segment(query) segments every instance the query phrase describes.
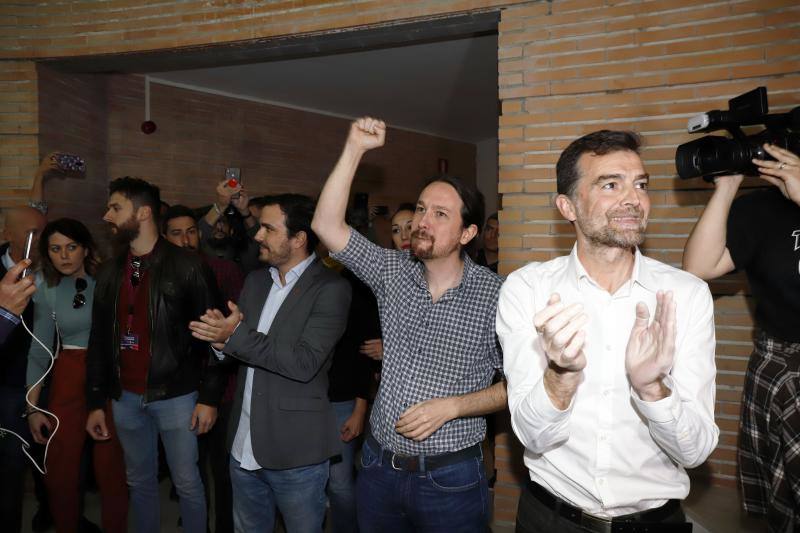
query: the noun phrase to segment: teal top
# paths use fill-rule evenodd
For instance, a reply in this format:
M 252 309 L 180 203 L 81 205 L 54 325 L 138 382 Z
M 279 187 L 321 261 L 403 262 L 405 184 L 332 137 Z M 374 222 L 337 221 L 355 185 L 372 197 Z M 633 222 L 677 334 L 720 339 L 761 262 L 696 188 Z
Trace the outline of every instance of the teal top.
M 57 320 L 62 346 L 67 345 L 84 348 L 88 346 L 91 323 L 91 311 L 96 281 L 88 275 L 84 278 L 87 282 L 87 288 L 81 292 L 85 297 L 86 303 L 77 309 L 73 308 L 73 301 L 76 295 L 75 278 L 69 277 L 62 278 L 57 286 L 51 287 L 42 282 L 33 297 L 34 309 L 33 334 L 50 349 L 54 349 L 55 327 Z M 50 357 L 43 347 L 34 339 L 31 343 L 28 357 L 26 381 L 29 387 L 39 380 L 49 366 Z

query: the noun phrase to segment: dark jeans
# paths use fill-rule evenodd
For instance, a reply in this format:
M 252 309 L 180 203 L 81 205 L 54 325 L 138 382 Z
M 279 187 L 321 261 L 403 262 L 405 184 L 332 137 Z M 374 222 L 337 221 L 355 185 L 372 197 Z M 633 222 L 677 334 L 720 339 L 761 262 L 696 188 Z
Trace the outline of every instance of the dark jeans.
M 584 533 L 588 530 L 562 516 L 555 510 L 549 508 L 540 501 L 527 489 L 523 489 L 519 502 L 516 525 L 516 533 Z M 685 517 L 682 508 L 678 507 L 677 511 L 663 520 L 662 524 L 685 524 Z
M 24 479 L 29 459 L 23 454 L 21 441 L 15 436 L 7 433 L 0 433 L 0 523 L 4 532 L 18 532 L 21 528 L 22 506 L 24 491 Z M 0 427 L 14 431 L 31 444 L 32 440 L 27 422 L 21 415 L 25 410 L 25 390 L 21 388 L 0 387 Z
M 357 508 L 359 529 L 364 533 L 418 532 L 423 533 L 483 533 L 487 531 L 489 518 L 488 487 L 481 457 L 477 457 L 425 472 L 409 472 L 397 470 L 383 460 L 379 450 L 373 450 L 366 441 L 362 448 L 361 469 L 357 478 Z

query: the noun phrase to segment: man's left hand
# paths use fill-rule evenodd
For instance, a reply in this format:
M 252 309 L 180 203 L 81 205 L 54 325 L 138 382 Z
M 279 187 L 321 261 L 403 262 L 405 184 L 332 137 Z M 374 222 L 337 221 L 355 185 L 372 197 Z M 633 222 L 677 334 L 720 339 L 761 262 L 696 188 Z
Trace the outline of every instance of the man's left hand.
M 632 387 L 643 401 L 656 401 L 669 396 L 670 392 L 662 380 L 670 371 L 674 360 L 676 332 L 676 305 L 672 291 L 665 292 L 659 291 L 656 296 L 657 301 L 654 320 L 649 324 L 649 311 L 645 302 L 639 302 L 636 307 L 636 319 L 632 329 L 626 350 L 625 365 Z
M 458 417 L 458 398 L 451 397 L 449 398 L 436 398 L 419 403 L 411 407 L 402 413 L 396 424 L 396 431 L 407 438 L 419 441 L 425 440 L 447 422 Z
M 199 321 L 193 321 L 189 323 L 189 328 L 192 332 L 192 336 L 196 338 L 210 343 L 219 350 L 224 349 L 224 344 L 234 332 L 237 326 L 243 319 L 243 315 L 239 310 L 237 305 L 230 301 L 227 304 L 231 312 L 229 316 L 225 317 L 218 309 L 208 309 L 205 314 L 200 317 Z
M 198 403 L 196 405 L 191 418 L 190 430 L 194 431 L 196 429 L 197 435 L 201 435 L 211 430 L 215 423 L 217 418 L 217 408 L 215 407 Z

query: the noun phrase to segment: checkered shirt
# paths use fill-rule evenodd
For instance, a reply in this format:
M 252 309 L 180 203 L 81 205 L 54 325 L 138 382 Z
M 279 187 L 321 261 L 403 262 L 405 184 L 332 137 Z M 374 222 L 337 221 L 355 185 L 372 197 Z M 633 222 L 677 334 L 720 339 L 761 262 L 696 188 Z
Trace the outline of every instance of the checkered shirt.
M 770 532 L 785 532 L 800 531 L 800 343 L 782 342 L 759 332 L 755 341 L 754 350 L 749 362 L 745 381 L 738 449 L 739 479 L 745 510 L 751 513 L 766 515 Z
M 381 383 L 370 419 L 371 431 L 382 446 L 398 453 L 413 455 L 430 455 L 456 451 L 481 442 L 485 437 L 486 425 L 484 417 L 459 418 L 448 422 L 422 442 L 407 439 L 395 431 L 395 424 L 405 410 L 421 401 L 470 393 L 490 387 L 494 372 L 502 367 L 500 348 L 495 331 L 495 313 L 501 281 L 500 277 L 464 256 L 464 270 L 461 283 L 445 292 L 434 304 L 424 276 L 424 265 L 407 252 L 385 249 L 371 242 L 352 228 L 346 249 L 332 255 L 358 276 L 376 295 L 381 319 L 384 351 Z

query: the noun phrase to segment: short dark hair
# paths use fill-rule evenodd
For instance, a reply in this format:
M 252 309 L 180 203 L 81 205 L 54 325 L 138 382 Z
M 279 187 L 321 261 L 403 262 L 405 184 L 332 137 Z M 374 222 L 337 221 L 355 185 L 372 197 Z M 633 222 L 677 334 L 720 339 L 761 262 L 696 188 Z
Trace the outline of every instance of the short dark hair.
M 498 216 L 498 212 L 494 212 L 487 217 L 486 222 L 491 221 L 489 220 L 494 220 L 499 222 Z
M 88 275 L 94 276 L 99 262 L 97 255 L 97 248 L 91 233 L 83 223 L 75 219 L 67 218 L 61 218 L 48 223 L 45 227 L 38 242 L 39 254 L 42 261 L 42 267 L 43 275 L 48 286 L 55 286 L 60 282 L 62 275 L 55 267 L 49 257 L 49 237 L 56 233 L 60 233 L 78 243 L 88 252 L 84 262 L 84 267 Z
M 126 176 L 112 180 L 109 185 L 109 194 L 119 193 L 132 202 L 135 209 L 145 206 L 150 207 L 154 221 L 158 222 L 160 215 L 161 202 L 160 197 L 160 191 L 158 187 L 138 177 Z
M 194 210 L 184 205 L 177 204 L 169 207 L 166 211 L 161 222 L 162 224 L 162 233 L 166 234 L 169 221 L 175 218 L 188 217 L 196 221 L 197 219 Z
M 585 152 L 600 156 L 619 151 L 631 151 L 638 154 L 641 144 L 641 138 L 636 133 L 629 131 L 600 130 L 588 134 L 570 143 L 560 156 L 556 166 L 557 184 L 557 193 L 572 197 L 579 179 L 578 161 Z
M 311 228 L 311 224 L 316 206 L 315 200 L 305 195 L 288 193 L 284 194 L 267 196 L 263 197 L 264 203 L 264 207 L 271 205 L 278 205 L 285 217 L 285 223 L 289 237 L 293 237 L 301 231 L 306 232 L 306 250 L 309 255 L 316 249 L 319 239 Z
M 476 225 L 478 234 L 481 232 L 484 222 L 485 206 L 484 198 L 482 194 L 475 185 L 471 184 L 456 176 L 444 175 L 437 175 L 426 180 L 425 187 L 437 182 L 446 183 L 455 189 L 462 201 L 462 207 L 460 213 L 462 220 L 462 227 L 466 228 L 473 224 Z

